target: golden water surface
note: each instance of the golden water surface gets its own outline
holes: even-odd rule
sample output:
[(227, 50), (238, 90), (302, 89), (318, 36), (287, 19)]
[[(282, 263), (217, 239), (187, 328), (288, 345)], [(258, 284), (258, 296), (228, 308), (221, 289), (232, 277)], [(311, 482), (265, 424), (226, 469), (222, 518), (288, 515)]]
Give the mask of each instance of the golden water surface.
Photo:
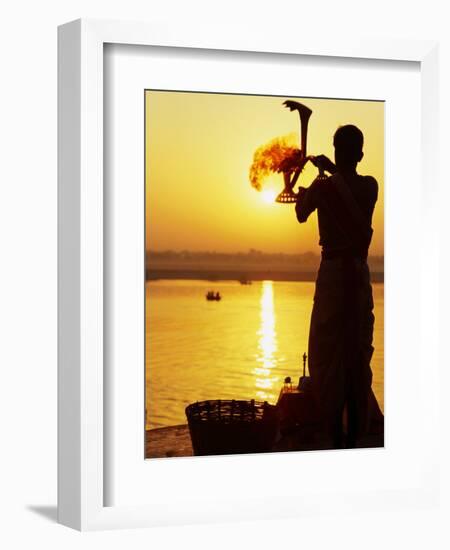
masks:
[[(314, 287), (313, 282), (284, 282), (264, 281), (245, 286), (236, 281), (157, 280), (146, 283), (146, 429), (186, 423), (185, 407), (192, 402), (207, 399), (257, 399), (276, 403), (284, 378), (291, 375), (293, 382), (301, 375), (302, 364), (301, 357), (307, 345)], [(384, 284), (373, 284), (375, 325), (373, 345), (375, 349), (372, 361), (374, 391), (381, 408), (384, 409), (383, 326)], [(222, 297), (221, 301), (207, 301), (204, 296), (208, 290), (219, 291)]]

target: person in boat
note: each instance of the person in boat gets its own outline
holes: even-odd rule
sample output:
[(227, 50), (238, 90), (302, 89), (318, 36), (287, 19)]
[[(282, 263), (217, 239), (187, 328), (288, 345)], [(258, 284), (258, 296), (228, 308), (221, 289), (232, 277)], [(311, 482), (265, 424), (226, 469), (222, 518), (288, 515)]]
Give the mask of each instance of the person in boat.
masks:
[[(346, 125), (338, 128), (334, 135), (335, 164), (323, 154), (314, 158), (313, 163), (329, 173), (330, 177), (319, 177), (307, 188), (300, 187), (296, 204), (296, 215), (299, 223), (306, 222), (311, 213), (317, 210), (319, 231), (322, 256), (315, 287), (314, 301), (310, 324), (309, 345), (309, 366), (312, 389), (317, 398), (322, 420), (336, 448), (357, 446), (358, 439), (366, 432), (369, 420), (369, 399), (374, 398), (371, 388), (372, 374), (370, 364), (373, 351), (372, 343), (374, 322), (372, 289), (367, 261), (368, 251), (372, 236), (372, 217), (378, 193), (378, 183), (373, 177), (359, 175), (356, 170), (358, 162), (363, 158), (363, 134), (355, 125)], [(344, 442), (343, 416), (344, 408), (347, 412), (347, 438)]]

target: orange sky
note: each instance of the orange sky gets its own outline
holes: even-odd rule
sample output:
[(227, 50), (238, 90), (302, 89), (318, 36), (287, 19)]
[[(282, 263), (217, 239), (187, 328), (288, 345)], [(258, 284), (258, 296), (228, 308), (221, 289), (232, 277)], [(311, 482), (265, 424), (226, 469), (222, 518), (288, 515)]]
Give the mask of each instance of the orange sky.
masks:
[[(373, 175), (379, 183), (379, 196), (373, 219), (374, 234), (370, 254), (382, 255), (384, 234), (383, 206), (384, 174), (384, 102), (339, 100), (174, 92), (146, 91), (146, 230), (147, 250), (203, 250), (230, 252), (247, 251), (252, 248), (268, 252), (301, 253), (308, 251), (319, 252), (316, 212), (311, 216), (306, 224), (299, 225), (295, 217), (294, 206), (265, 202), (264, 195), (250, 186), (248, 175), (254, 152), (258, 147), (276, 137), (299, 132), (298, 115), (281, 106), (284, 99), (296, 99), (312, 109), (308, 132), (308, 154), (326, 154), (333, 160), (332, 136), (338, 126), (350, 123), (358, 126), (365, 135), (364, 157), (358, 168), (359, 173)], [(300, 177), (300, 185), (308, 186), (318, 172), (310, 163)], [(272, 175), (264, 185), (264, 189), (282, 190), (282, 175)]]

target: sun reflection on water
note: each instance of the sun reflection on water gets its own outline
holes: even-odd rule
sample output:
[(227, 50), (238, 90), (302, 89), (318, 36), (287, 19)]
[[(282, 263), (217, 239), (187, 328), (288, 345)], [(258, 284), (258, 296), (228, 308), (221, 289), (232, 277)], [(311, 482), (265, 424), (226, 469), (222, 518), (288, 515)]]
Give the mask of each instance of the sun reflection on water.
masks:
[(254, 370), (255, 377), (256, 395), (257, 399), (270, 401), (273, 402), (275, 398), (274, 390), (278, 377), (274, 375), (273, 371), (277, 361), (275, 355), (277, 349), (276, 328), (275, 330), (276, 320), (274, 309), (273, 281), (263, 281), (261, 288), (260, 312), (261, 322), (258, 334), (259, 335), (257, 361), (258, 365)]

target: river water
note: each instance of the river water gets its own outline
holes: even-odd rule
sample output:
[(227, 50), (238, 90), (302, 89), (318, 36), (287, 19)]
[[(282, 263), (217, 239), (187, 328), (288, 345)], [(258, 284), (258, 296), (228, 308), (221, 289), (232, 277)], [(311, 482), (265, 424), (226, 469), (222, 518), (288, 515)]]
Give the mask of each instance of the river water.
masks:
[[(286, 376), (296, 380), (301, 373), (301, 356), (307, 349), (309, 325), (314, 289), (313, 282), (294, 282), (262, 281), (244, 286), (237, 281), (158, 280), (146, 282), (146, 428), (150, 429), (186, 423), (185, 407), (192, 402), (208, 399), (257, 399), (276, 403), (280, 389)], [(384, 369), (383, 365), (384, 341), (384, 284), (373, 284), (375, 324), (373, 345), (375, 349), (372, 362), (374, 392), (383, 411), (384, 407)], [(209, 290), (221, 293), (222, 301), (206, 301), (205, 296)]]

